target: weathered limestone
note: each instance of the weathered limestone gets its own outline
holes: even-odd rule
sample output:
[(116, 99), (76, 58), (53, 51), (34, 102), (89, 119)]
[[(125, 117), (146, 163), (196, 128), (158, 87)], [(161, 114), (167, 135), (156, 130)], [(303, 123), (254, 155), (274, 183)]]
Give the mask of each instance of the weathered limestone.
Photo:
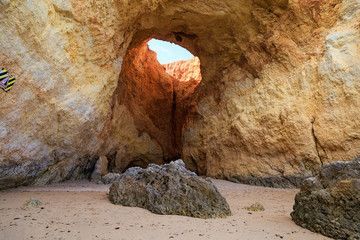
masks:
[(209, 180), (202, 179), (192, 172), (187, 170), (182, 160), (178, 160), (165, 165), (159, 166), (155, 164), (151, 164), (145, 169), (137, 167), (131, 168), (121, 175), (119, 180), (111, 185), (109, 194), (109, 198), (112, 203), (127, 206), (144, 208), (154, 213), (161, 214), (190, 216), (200, 218), (224, 218), (232, 214), (224, 197), (222, 197), (213, 183)]
[(121, 67), (122, 55), (121, 44), (125, 41), (120, 29), (125, 27), (118, 18), (118, 7), (113, 2), (69, 1), (48, 0), (24, 1), (15, 1), (5, 0), (0, 2), (0, 30), (2, 34), (0, 49), (0, 62), (17, 78), (16, 87), (8, 94), (0, 94), (1, 109), (0, 114), (0, 188), (6, 188), (25, 184), (55, 182), (89, 176), (97, 158), (98, 145), (100, 141), (99, 137), (106, 119), (112, 94), (116, 86)]
[[(208, 92), (207, 96), (203, 96), (194, 110), (194, 114), (183, 132), (184, 144), (182, 157), (190, 169), (209, 176), (224, 178), (238, 182), (277, 187), (298, 187), (303, 179), (316, 173), (318, 168), (326, 163), (338, 160), (350, 160), (359, 154), (360, 145), (358, 125), (360, 100), (358, 92), (360, 88), (359, 75), (359, 25), (355, 22), (359, 19), (360, 7), (355, 1), (332, 2), (326, 1), (292, 1), (285, 13), (281, 15), (268, 13), (266, 18), (257, 11), (262, 36), (249, 42), (249, 46), (239, 59), (240, 63), (227, 67), (213, 85), (204, 85)], [(202, 84), (208, 80), (204, 72)]]
[(360, 157), (359, 157), (350, 162), (336, 162), (327, 164), (321, 168), (318, 176), (306, 179), (302, 185), (300, 193), (296, 194), (294, 210), (291, 214), (294, 221), (301, 226), (330, 237), (337, 239), (347, 239), (351, 240), (360, 239)]
[[(197, 1), (147, 0), (124, 1), (60, 0), (1, 0), (0, 30), (4, 37), (0, 41), (0, 61), (18, 80), (9, 94), (0, 93), (0, 189), (26, 184), (43, 184), (89, 176), (99, 155), (113, 156), (114, 167), (121, 171), (131, 166), (169, 160), (180, 155), (188, 168), (201, 174), (241, 182), (279, 187), (296, 187), (305, 178), (314, 174), (324, 164), (339, 160), (349, 161), (360, 154), (360, 127), (358, 123), (360, 100), (359, 16), (360, 8), (358, 1), (286, 0), (265, 1), (261, 0), (201, 0)], [(139, 125), (141, 118), (153, 121), (153, 116), (134, 113), (148, 113), (127, 102), (115, 100), (120, 92), (119, 87), (134, 84), (121, 81), (120, 71), (126, 72), (130, 63), (123, 63), (126, 52), (131, 52), (152, 37), (175, 42), (189, 50), (201, 60), (202, 81), (173, 113), (184, 117), (175, 124), (175, 132), (160, 121), (153, 127), (148, 120), (145, 126)], [(172, 130), (172, 145), (165, 142), (171, 137), (163, 134)], [(138, 100), (142, 91), (135, 91), (133, 99)], [(171, 95), (168, 88), (163, 95)]]

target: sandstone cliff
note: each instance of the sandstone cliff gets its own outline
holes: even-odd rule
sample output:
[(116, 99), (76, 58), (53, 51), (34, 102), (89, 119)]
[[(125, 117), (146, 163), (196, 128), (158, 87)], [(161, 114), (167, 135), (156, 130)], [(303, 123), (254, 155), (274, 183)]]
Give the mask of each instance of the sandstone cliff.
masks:
[[(3, 36), (0, 41), (0, 63), (18, 79), (10, 93), (0, 93), (1, 110), (0, 115), (0, 188), (35, 183), (42, 184), (87, 176), (93, 167), (98, 156), (106, 150), (122, 151), (127, 157), (138, 151), (131, 148), (114, 150), (110, 136), (117, 135), (118, 146), (124, 146), (131, 142), (142, 150), (138, 161), (163, 161), (170, 150), (160, 132), (151, 126), (139, 124), (141, 118), (152, 120), (153, 116), (136, 115), (137, 107), (115, 100), (121, 85), (126, 87), (134, 83), (122, 81), (121, 71), (127, 72), (130, 65), (122, 61), (126, 53), (138, 47), (151, 37), (174, 42), (185, 47), (201, 60), (202, 82), (190, 96), (192, 100), (185, 106), (181, 142), (176, 148), (189, 168), (203, 174), (249, 183), (276, 186), (297, 186), (302, 178), (312, 175), (323, 163), (351, 159), (360, 154), (359, 95), (360, 86), (359, 29), (360, 6), (356, 0), (343, 1), (339, 0), (277, 0), (267, 1), (257, 0), (235, 1), (201, 0), (197, 1), (147, 0), (124, 1), (60, 0), (16, 1), (3, 0), (0, 4), (0, 30)], [(112, 129), (108, 124), (114, 111), (119, 111), (116, 121), (120, 125)], [(171, 93), (171, 88), (162, 93), (165, 106)], [(142, 99), (135, 90), (133, 100)], [(161, 109), (161, 114), (169, 114), (169, 109)], [(124, 95), (131, 97), (131, 92), (122, 91)]]

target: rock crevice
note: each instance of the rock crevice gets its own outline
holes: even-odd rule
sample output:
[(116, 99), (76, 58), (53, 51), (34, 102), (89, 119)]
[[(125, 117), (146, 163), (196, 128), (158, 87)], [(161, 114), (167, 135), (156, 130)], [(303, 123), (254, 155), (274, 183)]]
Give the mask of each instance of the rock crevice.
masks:
[(321, 163), (321, 166), (325, 165), (324, 164), (323, 158), (320, 154), (319, 149), (319, 146), (325, 154), (326, 155), (325, 149), (322, 147), (318, 139), (315, 134), (314, 125), (315, 119), (313, 119), (311, 123), (312, 127), (312, 133), (314, 140), (315, 147), (317, 155)]

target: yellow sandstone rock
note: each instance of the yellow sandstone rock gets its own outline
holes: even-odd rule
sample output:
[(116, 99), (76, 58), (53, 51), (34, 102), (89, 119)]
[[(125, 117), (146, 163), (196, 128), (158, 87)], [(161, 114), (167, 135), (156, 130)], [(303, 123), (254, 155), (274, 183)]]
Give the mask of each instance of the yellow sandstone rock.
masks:
[[(0, 31), (2, 35), (0, 42), (0, 64), (16, 77), (17, 81), (10, 93), (0, 93), (0, 189), (35, 183), (42, 184), (88, 176), (99, 156), (110, 154), (111, 144), (116, 143), (118, 148), (111, 154), (129, 162), (143, 158), (163, 162), (170, 150), (153, 133), (157, 131), (139, 127), (128, 105), (113, 102), (115, 90), (118, 86), (120, 72), (128, 66), (122, 64), (125, 54), (152, 37), (174, 42), (185, 47), (200, 59), (202, 82), (184, 103), (184, 121), (181, 135), (176, 135), (179, 152), (187, 167), (201, 174), (254, 184), (296, 187), (304, 177), (312, 175), (324, 163), (351, 159), (360, 154), (360, 96), (360, 29), (359, 25), (360, 7), (357, 0), (342, 1), (338, 0), (274, 0), (270, 1), (256, 0), (201, 0), (197, 1), (149, 0), (123, 0), (105, 1), (83, 0), (2, 0), (0, 4)], [(115, 108), (118, 113), (115, 118), (110, 119)], [(108, 122), (115, 123), (110, 129)]]

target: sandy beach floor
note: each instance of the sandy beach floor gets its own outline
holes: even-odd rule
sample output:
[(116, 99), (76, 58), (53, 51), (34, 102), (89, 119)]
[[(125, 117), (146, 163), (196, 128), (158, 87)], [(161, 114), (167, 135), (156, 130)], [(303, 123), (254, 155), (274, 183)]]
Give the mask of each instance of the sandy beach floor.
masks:
[[(198, 219), (180, 216), (167, 216), (153, 214), (144, 209), (125, 207), (111, 204), (107, 197), (109, 185), (97, 185), (82, 179), (82, 181), (68, 182), (46, 186), (36, 186), (22, 187), (10, 190), (0, 191), (0, 240), (43, 239), (106, 239), (127, 240), (136, 239), (149, 240), (154, 239), (158, 240), (165, 239), (213, 239), (230, 240), (234, 239), (245, 240), (281, 239), (292, 240), (309, 240), (330, 239), (321, 235), (313, 233), (296, 225), (291, 219), (290, 215), (294, 201), (294, 197), (298, 190), (276, 189), (237, 184), (221, 180), (212, 180), (227, 200), (232, 210), (232, 216), (225, 219)], [(262, 212), (249, 212), (243, 208), (259, 201), (266, 209)], [(25, 207), (26, 202), (32, 197), (42, 201), (43, 205), (36, 207)]]

